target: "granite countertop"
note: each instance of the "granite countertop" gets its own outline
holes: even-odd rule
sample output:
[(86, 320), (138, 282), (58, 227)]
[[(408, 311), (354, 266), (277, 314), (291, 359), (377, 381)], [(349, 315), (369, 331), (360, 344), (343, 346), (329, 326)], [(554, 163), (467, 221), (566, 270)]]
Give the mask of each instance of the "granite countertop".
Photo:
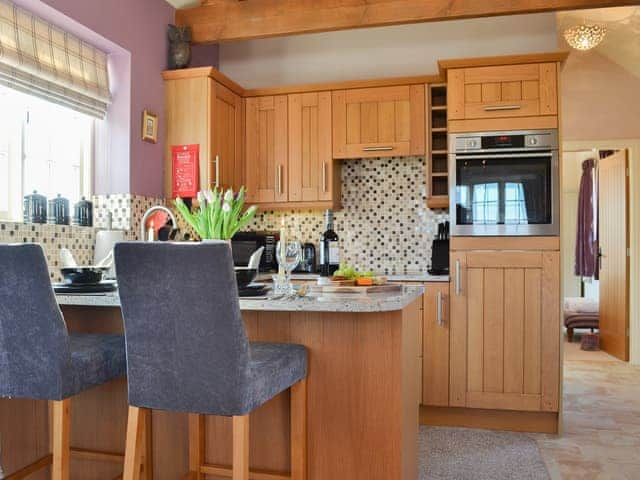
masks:
[[(416, 273), (397, 274), (389, 275), (379, 274), (380, 276), (384, 276), (391, 282), (449, 282), (449, 275), (432, 275), (427, 273), (415, 272)], [(292, 281), (313, 281), (321, 276), (317, 274), (305, 273), (292, 273)], [(262, 273), (258, 276), (257, 281), (271, 281), (272, 273)]]
[[(283, 299), (245, 298), (240, 298), (240, 308), (244, 311), (298, 311), (321, 312), (381, 312), (401, 310), (407, 306), (424, 293), (424, 286), (404, 286), (401, 291), (386, 293), (375, 293), (367, 296), (325, 295), (310, 294), (304, 297), (287, 298)], [(101, 294), (57, 294), (56, 296), (59, 306), (110, 307), (120, 307), (120, 301), (117, 292)]]

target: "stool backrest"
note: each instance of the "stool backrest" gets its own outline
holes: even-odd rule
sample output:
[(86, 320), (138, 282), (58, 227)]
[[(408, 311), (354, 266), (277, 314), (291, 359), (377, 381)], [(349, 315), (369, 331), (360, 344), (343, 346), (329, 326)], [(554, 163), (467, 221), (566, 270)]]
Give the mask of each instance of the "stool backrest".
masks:
[(21, 244), (9, 245), (0, 245), (0, 396), (11, 397), (58, 400), (63, 390), (64, 372), (68, 371), (70, 358), (67, 329), (53, 292), (46, 261), (41, 247), (36, 244)]
[(234, 408), (242, 401), (248, 379), (249, 347), (241, 314), (230, 245), (224, 242), (188, 243), (163, 243), (123, 242), (115, 246), (116, 271), (125, 330), (129, 392), (129, 403), (136, 406), (176, 411), (196, 412), (210, 410), (213, 404), (222, 412)]

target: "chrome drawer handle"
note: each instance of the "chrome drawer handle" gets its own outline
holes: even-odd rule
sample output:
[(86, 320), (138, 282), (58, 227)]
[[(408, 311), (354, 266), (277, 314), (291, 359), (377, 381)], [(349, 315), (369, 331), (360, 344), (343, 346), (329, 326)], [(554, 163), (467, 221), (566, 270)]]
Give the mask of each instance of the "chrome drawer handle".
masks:
[(502, 111), (517, 110), (521, 109), (521, 105), (499, 105), (495, 106), (488, 106), (484, 107), (484, 110), (488, 112), (493, 111)]
[(220, 165), (219, 155), (216, 155), (215, 158), (215, 186), (217, 189), (220, 185), (219, 184), (219, 163)]
[(444, 326), (443, 311), (443, 296), (441, 291), (437, 291), (437, 322), (440, 327)]
[(455, 264), (455, 290), (456, 296), (460, 296), (461, 290), (460, 268), (460, 261), (456, 259)]
[(388, 151), (390, 151), (394, 149), (394, 147), (392, 146), (379, 146), (377, 147), (364, 147), (363, 150), (365, 152)]

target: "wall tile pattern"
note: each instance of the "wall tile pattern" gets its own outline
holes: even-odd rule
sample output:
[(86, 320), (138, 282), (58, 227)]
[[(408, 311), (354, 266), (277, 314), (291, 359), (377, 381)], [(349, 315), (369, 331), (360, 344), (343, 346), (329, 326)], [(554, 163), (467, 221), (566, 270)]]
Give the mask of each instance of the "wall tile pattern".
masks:
[[(430, 210), (426, 206), (426, 194), (424, 157), (390, 157), (386, 158), (352, 160), (344, 161), (342, 169), (342, 210), (334, 212), (334, 227), (339, 236), (342, 259), (362, 270), (373, 270), (380, 273), (395, 274), (424, 273), (430, 266), (432, 240), (437, 232), (437, 224), (449, 218), (447, 212)], [(282, 212), (260, 212), (248, 229), (265, 230), (279, 230), (282, 216), (286, 216), (286, 222), (291, 233), (297, 235), (302, 242), (312, 242), (318, 247), (319, 238), (325, 227), (324, 212), (313, 211), (299, 212), (290, 211)]]
[(107, 212), (111, 210), (113, 217), (112, 228), (127, 231), (126, 238), (130, 240), (138, 239), (140, 220), (145, 211), (151, 206), (165, 203), (163, 199), (126, 194), (116, 195), (93, 196), (92, 200), (94, 207), (94, 227), (87, 227), (39, 224), (25, 224), (17, 222), (8, 222), (0, 221), (0, 243), (22, 243), (27, 242), (38, 243), (42, 245), (48, 264), (52, 281), (61, 281), (59, 255), (60, 248), (68, 248), (79, 265), (91, 265), (94, 261), (95, 231), (106, 227)]

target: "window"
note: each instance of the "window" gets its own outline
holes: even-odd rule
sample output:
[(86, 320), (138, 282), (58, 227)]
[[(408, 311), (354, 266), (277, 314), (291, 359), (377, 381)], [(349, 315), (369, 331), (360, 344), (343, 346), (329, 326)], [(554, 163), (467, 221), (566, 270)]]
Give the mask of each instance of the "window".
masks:
[(0, 171), (0, 218), (19, 221), (22, 217), (22, 198), (36, 190), (50, 199), (59, 194), (68, 199), (72, 205), (82, 197), (91, 195), (92, 142), (94, 119), (88, 115), (0, 86)]
[(522, 183), (506, 182), (505, 185), (505, 224), (529, 224), (524, 193), (524, 188)]
[(499, 211), (498, 197), (499, 193), (498, 189), (499, 183), (493, 183), (477, 184), (473, 186), (473, 196), (472, 203), (474, 224), (485, 224), (494, 225), (498, 223)]

